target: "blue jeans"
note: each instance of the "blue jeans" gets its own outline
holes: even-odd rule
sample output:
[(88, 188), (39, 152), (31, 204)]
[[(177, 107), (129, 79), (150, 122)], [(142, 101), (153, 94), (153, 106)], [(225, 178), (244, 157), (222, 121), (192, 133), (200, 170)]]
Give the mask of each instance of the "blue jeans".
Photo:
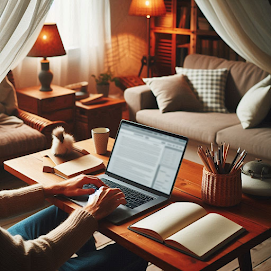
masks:
[[(147, 262), (141, 258), (117, 244), (109, 245), (102, 249), (96, 251), (95, 241), (93, 237), (87, 241), (84, 246), (79, 249), (76, 253), (79, 257), (71, 258), (58, 269), (60, 271), (85, 271), (102, 271), (106, 270), (113, 271), (135, 271), (146, 270), (147, 266)], [(32, 240), (46, 234), (52, 230), (65, 220), (69, 215), (55, 206), (51, 206), (25, 219), (11, 227), (8, 230), (11, 235), (21, 235), (26, 240)]]

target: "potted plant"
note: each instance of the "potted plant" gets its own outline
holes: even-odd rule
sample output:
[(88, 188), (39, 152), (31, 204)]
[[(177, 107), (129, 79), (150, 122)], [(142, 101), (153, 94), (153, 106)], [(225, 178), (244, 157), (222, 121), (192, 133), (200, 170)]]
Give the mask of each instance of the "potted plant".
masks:
[(115, 82), (116, 86), (117, 85), (118, 79), (113, 76), (113, 74), (109, 68), (105, 73), (102, 73), (98, 76), (93, 75), (91, 76), (95, 79), (96, 85), (97, 93), (102, 94), (103, 94), (104, 97), (108, 97), (110, 82)]

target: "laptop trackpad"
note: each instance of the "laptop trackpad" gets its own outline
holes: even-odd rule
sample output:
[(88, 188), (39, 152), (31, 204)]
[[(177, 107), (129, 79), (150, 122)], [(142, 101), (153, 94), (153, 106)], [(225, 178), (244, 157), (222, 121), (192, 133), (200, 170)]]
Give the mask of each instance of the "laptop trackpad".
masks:
[(137, 212), (132, 209), (130, 209), (123, 205), (121, 205), (110, 214), (106, 217), (106, 219), (116, 225), (124, 222), (126, 219), (131, 218), (131, 216), (137, 213)]

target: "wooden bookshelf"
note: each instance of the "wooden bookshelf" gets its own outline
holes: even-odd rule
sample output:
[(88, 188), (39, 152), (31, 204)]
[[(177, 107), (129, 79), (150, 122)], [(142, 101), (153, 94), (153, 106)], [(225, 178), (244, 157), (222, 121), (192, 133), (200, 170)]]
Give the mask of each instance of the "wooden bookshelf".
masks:
[(166, 8), (166, 13), (164, 16), (156, 17), (151, 24), (151, 54), (156, 56), (156, 65), (160, 75), (175, 74), (175, 66), (182, 66), (184, 57), (188, 54), (194, 54), (194, 53), (211, 55), (231, 60), (244, 60), (239, 56), (223, 42), (200, 11), (194, 0), (164, 0)]

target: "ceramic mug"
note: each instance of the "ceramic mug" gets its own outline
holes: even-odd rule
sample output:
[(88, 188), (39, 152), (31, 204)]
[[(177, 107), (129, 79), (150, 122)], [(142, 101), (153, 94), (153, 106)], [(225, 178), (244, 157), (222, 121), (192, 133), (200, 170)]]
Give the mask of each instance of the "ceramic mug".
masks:
[(110, 130), (109, 128), (101, 127), (97, 128), (95, 128), (91, 130), (92, 137), (94, 144), (95, 150), (97, 154), (105, 154), (107, 151), (107, 147)]

